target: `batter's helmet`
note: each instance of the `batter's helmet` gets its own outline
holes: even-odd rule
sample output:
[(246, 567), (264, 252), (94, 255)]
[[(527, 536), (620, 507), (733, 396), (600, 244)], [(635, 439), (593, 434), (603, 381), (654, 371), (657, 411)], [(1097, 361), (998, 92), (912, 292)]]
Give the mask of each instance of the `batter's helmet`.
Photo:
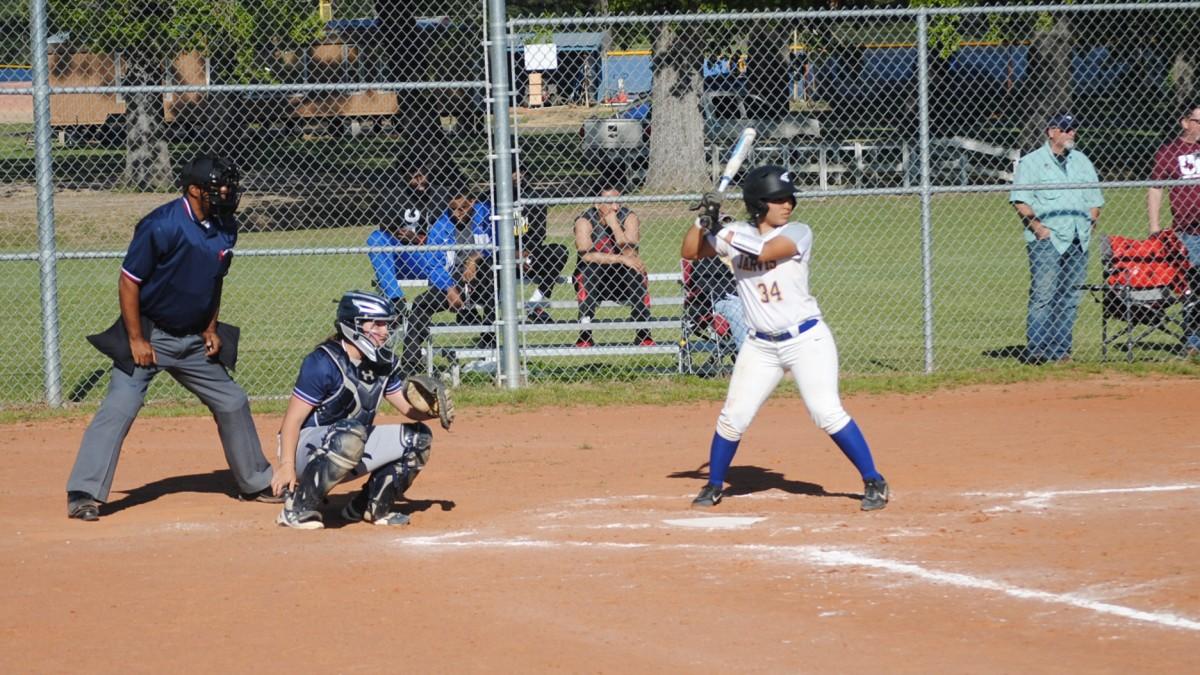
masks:
[(794, 197), (796, 189), (789, 171), (782, 167), (775, 165), (763, 165), (749, 171), (744, 178), (742, 187), (743, 197), (746, 207), (752, 219), (756, 219), (767, 211), (767, 201), (787, 197)]
[[(218, 216), (228, 216), (235, 212), (239, 204), (242, 191), (240, 184), (241, 174), (232, 160), (211, 155), (198, 155), (183, 167), (180, 178), (180, 187), (184, 189), (193, 184), (201, 188), (209, 209)], [(222, 193), (222, 187), (228, 188)]]
[[(367, 361), (377, 366), (392, 367), (395, 362), (395, 353), (393, 346), (399, 335), (400, 316), (390, 301), (376, 294), (354, 290), (344, 294), (338, 305), (335, 328), (341, 336), (352, 343), (362, 354)], [(389, 333), (387, 341), (378, 346), (363, 330), (362, 324), (367, 321), (384, 321), (388, 323)]]

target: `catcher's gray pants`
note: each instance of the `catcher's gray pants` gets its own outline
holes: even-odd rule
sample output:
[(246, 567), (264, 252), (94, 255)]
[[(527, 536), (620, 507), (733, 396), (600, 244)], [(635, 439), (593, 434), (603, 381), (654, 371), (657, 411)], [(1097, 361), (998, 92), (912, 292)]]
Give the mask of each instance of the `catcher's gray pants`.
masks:
[[(422, 435), (418, 429), (418, 424), (392, 424), (369, 427), (369, 434), (362, 458), (358, 464), (343, 482), (365, 475), (379, 468), (400, 460), (407, 450), (418, 450), (416, 445), (422, 442)], [(310, 453), (321, 446), (330, 426), (315, 426), (301, 429), (296, 454), (296, 475), (302, 474), (310, 458)], [(426, 427), (425, 434), (429, 433)]]
[(132, 376), (114, 367), (106, 397), (84, 434), (66, 490), (86, 492), (102, 502), (108, 499), (122, 444), (143, 403), (149, 384), (160, 371), (165, 371), (200, 399), (213, 413), (228, 464), (242, 493), (254, 493), (269, 486), (273, 471), (263, 454), (245, 392), (219, 363), (210, 362), (205, 355), (203, 339), (200, 335), (176, 337), (155, 328), (150, 340), (156, 354), (157, 365), (147, 368), (135, 367)]

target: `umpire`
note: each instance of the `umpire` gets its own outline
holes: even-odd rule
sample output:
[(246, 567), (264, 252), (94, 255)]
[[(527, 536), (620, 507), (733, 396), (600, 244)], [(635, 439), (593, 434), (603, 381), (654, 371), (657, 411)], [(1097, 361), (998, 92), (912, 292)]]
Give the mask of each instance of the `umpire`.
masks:
[(212, 411), (226, 456), (242, 499), (281, 502), (271, 494), (272, 469), (264, 457), (245, 392), (228, 374), (236, 353), (236, 330), (217, 322), (224, 276), (228, 273), (237, 236), (237, 223), (233, 215), (240, 201), (239, 171), (231, 161), (201, 154), (186, 165), (181, 174), (182, 197), (156, 208), (138, 223), (120, 270), (118, 289), (121, 316), (109, 331), (88, 339), (114, 361), (107, 395), (85, 433), (67, 484), (68, 517), (89, 521), (98, 520), (100, 504), (108, 499), (123, 441), (143, 404), (149, 383), (163, 369), (194, 394)]

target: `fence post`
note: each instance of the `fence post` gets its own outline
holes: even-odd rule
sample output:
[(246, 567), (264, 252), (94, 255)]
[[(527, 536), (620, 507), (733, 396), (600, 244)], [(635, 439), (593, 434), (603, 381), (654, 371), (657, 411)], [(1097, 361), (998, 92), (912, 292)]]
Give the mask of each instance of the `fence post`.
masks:
[(923, 10), (917, 15), (917, 50), (919, 109), (919, 122), (921, 205), (921, 223), (923, 290), (924, 369), (927, 374), (932, 373), (935, 367), (934, 347), (932, 248), (930, 150), (929, 125), (928, 39), (928, 13)]
[(46, 8), (46, 0), (30, 0), (30, 26), (32, 53), (31, 57), (34, 113), (34, 134), (37, 208), (39, 248), (39, 270), (41, 303), (45, 401), (52, 407), (62, 407), (61, 357), (59, 346), (60, 332), (58, 322), (56, 256), (49, 91)]
[(489, 30), (488, 30), (490, 97), (493, 115), (492, 126), (494, 181), (494, 221), (500, 245), (498, 275), (502, 333), (502, 371), (508, 389), (520, 388), (521, 372), (518, 349), (517, 285), (513, 217), (512, 151), (511, 147), (512, 129), (509, 115), (510, 93), (508, 78), (508, 48), (505, 0), (488, 0)]

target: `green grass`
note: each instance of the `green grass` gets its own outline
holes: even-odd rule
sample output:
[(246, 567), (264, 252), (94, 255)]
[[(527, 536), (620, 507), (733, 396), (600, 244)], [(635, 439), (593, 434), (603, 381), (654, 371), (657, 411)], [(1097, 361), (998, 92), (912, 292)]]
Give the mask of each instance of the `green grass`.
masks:
[[(914, 197), (806, 198), (800, 201), (797, 217), (810, 223), (816, 232), (811, 285), (838, 340), (842, 372), (848, 377), (901, 383), (915, 375), (924, 382), (925, 361), (919, 200)], [(1028, 271), (1019, 225), (1003, 193), (937, 196), (933, 201), (933, 356), (937, 377), (979, 378), (987, 371), (1026, 373), (1006, 351), (1023, 344)], [(286, 396), (292, 385), (300, 358), (331, 330), (333, 302), (348, 288), (370, 288), (372, 272), (365, 255), (300, 255), (286, 258), (247, 256), (252, 249), (362, 245), (369, 228), (341, 227), (299, 231), (245, 233), (227, 285), (221, 318), (244, 329), (237, 378), (255, 398)], [(108, 326), (118, 313), (115, 289), (119, 260), (61, 260), (58, 264), (63, 393), (88, 403), (98, 400), (107, 381), (104, 360), (83, 338)], [(43, 398), (39, 274), (36, 262), (4, 262), (0, 276), (0, 297), (8, 318), (0, 324), (0, 402), (12, 407), (38, 403)], [(606, 388), (661, 389), (660, 382), (688, 382), (687, 388), (706, 388), (689, 379), (673, 377), (674, 357), (588, 357), (529, 361), (532, 391), (583, 381), (603, 381)], [(643, 254), (653, 272), (678, 271), (678, 243), (691, 216), (682, 205), (643, 207)], [(1108, 190), (1101, 232), (1144, 235), (1144, 190)], [(1099, 306), (1085, 296), (1076, 330), (1076, 358), (1080, 368), (1099, 362)], [(551, 239), (570, 245), (569, 224), (576, 207), (557, 207), (551, 210)], [(187, 398), (166, 376), (152, 385), (151, 400)], [(110, 240), (96, 241), (93, 250), (122, 250), (129, 234), (115, 227)], [(1165, 336), (1162, 351), (1138, 351), (1138, 362), (1173, 360)], [(529, 342), (572, 343), (574, 331), (529, 337)], [(651, 298), (681, 295), (677, 284), (662, 281), (651, 288)], [(466, 379), (466, 390), (490, 392), (490, 379)], [(633, 335), (596, 333), (600, 342), (623, 342)], [(626, 308), (603, 309), (600, 318), (627, 318)], [(657, 317), (677, 316), (677, 306), (654, 308)], [(1099, 280), (1098, 255), (1093, 254), (1089, 281)], [(556, 310), (559, 319), (574, 320), (575, 310)], [(678, 339), (678, 332), (655, 335), (663, 343)], [(571, 289), (559, 287), (555, 299), (571, 299)], [(131, 223), (139, 214), (125, 214)]]
[[(715, 403), (725, 399), (727, 380), (660, 376), (633, 381), (607, 380), (601, 388), (593, 382), (547, 382), (513, 391), (487, 386), (465, 386), (454, 390), (456, 405), (460, 411), (484, 407), (526, 411), (568, 406), (685, 405), (703, 402)], [(1107, 364), (1079, 364), (1038, 368), (1025, 366), (1008, 369), (998, 369), (927, 375), (845, 376), (839, 386), (845, 396), (892, 394), (922, 395), (969, 386), (1002, 385), (1034, 381), (1078, 380), (1082, 377), (1102, 377), (1114, 374), (1136, 378), (1185, 377), (1200, 379), (1200, 363), (1192, 361), (1176, 361), (1167, 363)], [(42, 420), (78, 419), (94, 413), (100, 397), (95, 396), (86, 403), (55, 409), (39, 404), (0, 407), (0, 424), (26, 423)], [(139, 416), (155, 417), (203, 416), (208, 414), (202, 405), (186, 396), (175, 400), (160, 400), (149, 403)], [(282, 416), (286, 405), (285, 398), (255, 400), (254, 413), (259, 419)], [(799, 397), (791, 380), (784, 380), (772, 396), (795, 399)]]

